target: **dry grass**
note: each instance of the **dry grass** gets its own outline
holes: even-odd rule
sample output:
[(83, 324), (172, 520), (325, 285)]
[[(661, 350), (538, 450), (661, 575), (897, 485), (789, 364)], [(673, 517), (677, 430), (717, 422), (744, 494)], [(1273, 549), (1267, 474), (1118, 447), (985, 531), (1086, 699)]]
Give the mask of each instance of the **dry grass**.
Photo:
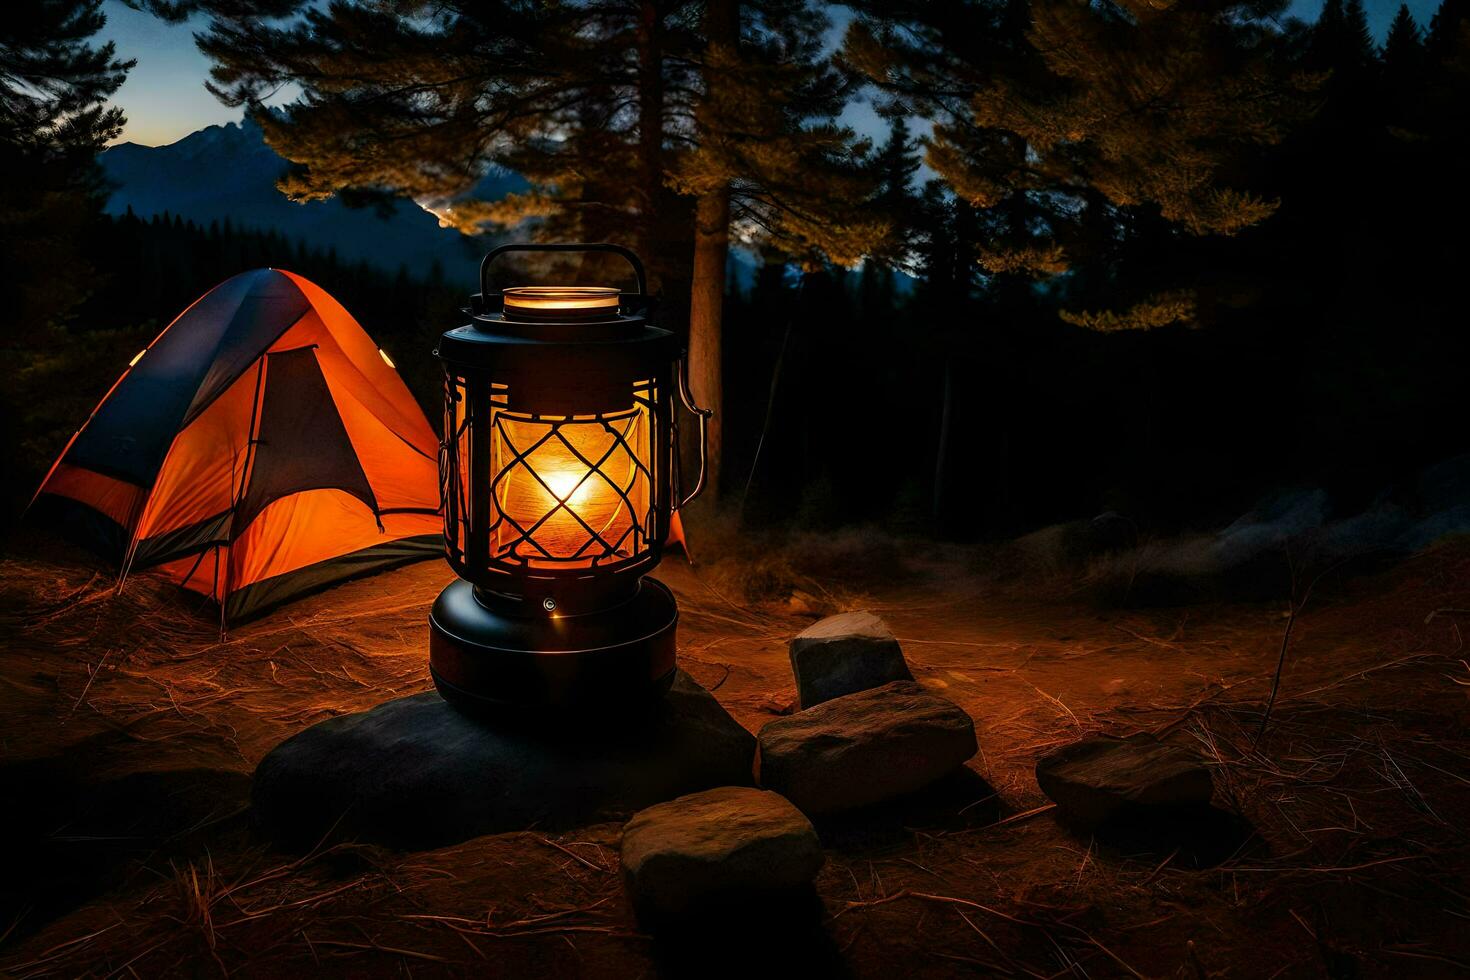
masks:
[[(968, 795), (909, 802), (872, 820), (881, 834), (828, 828), (828, 861), (816, 884), (822, 908), (815, 932), (834, 963), (860, 976), (1348, 976), (1462, 975), (1469, 967), (1470, 874), (1470, 753), (1465, 692), (1470, 676), (1462, 631), (1470, 621), (1470, 549), (1449, 546), (1383, 573), (1341, 580), (1298, 613), (1270, 726), (1255, 743), (1287, 619), (1284, 602), (1116, 612), (1093, 605), (1008, 597), (946, 557), (884, 556), (893, 543), (861, 536), (823, 548), (747, 549), (692, 569), (665, 570), (681, 598), (681, 661), (753, 729), (791, 698), (784, 642), (810, 617), (789, 602), (803, 581), (832, 601), (874, 607), (894, 626), (919, 681), (954, 698), (975, 716), (981, 747)], [(248, 772), (273, 743), (319, 719), (425, 689), (423, 611), (448, 574), (430, 564), (352, 584), (235, 631), (227, 641), (146, 575), (113, 597), (85, 564), (12, 559), (1, 568), (0, 733), (10, 790), (22, 771), (54, 780), (31, 794), (38, 862), (10, 853), (8, 868), (47, 871), (0, 929), (0, 972), (14, 977), (470, 973), (633, 976), (663, 962), (657, 943), (639, 931), (620, 888), (614, 823), (558, 836), (528, 830), (420, 853), (396, 853), (331, 837), (305, 856), (279, 853), (257, 838), (242, 813)], [(1031, 771), (1039, 754), (1086, 731), (1147, 732), (1199, 748), (1215, 770), (1217, 815), (1152, 835), (1071, 832), (1037, 790)], [(719, 940), (717, 960), (754, 945), (745, 935)], [(903, 566), (904, 577), (885, 584), (866, 567)], [(745, 598), (761, 579), (786, 598)]]
[[(8, 959), (5, 975), (26, 978), (89, 975), (159, 976), (199, 970), (201, 955), (211, 961), (219, 974), (288, 975), (321, 969), (359, 974), (366, 954), (385, 965), (407, 960), (418, 963), (508, 965), (549, 959), (539, 944), (559, 940), (575, 952), (578, 942), (643, 945), (646, 941), (626, 919), (616, 879), (586, 858), (565, 860), (575, 847), (594, 855), (608, 851), (605, 843), (569, 839), (551, 848), (528, 847), (536, 835), (513, 834), (410, 857), (346, 843), (320, 847), (301, 858), (264, 866), (260, 849), (234, 855), (228, 868), (207, 861), (180, 867), (172, 878), (119, 897), (105, 909), (84, 909), (77, 918), (94, 923), (106, 917), (132, 924), (128, 930), (102, 926), (70, 941), (41, 949), (33, 957)], [(615, 827), (601, 827), (590, 833), (615, 834)], [(524, 943), (508, 951), (506, 942)]]
[(894, 536), (876, 528), (850, 528), (827, 532), (744, 532), (734, 520), (719, 520), (701, 528), (696, 552), (702, 579), (722, 596), (746, 609), (778, 610), (800, 616), (819, 617), (864, 606), (874, 589), (888, 589), (895, 583), (913, 579), (921, 573), (922, 564), (913, 557), (927, 550), (937, 553), (951, 548)]

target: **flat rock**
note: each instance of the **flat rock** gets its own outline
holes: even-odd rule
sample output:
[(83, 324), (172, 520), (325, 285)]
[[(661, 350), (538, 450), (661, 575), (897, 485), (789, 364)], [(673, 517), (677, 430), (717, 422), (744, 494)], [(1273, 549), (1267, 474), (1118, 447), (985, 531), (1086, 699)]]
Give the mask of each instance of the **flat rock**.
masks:
[(797, 686), (799, 707), (809, 708), (834, 698), (878, 687), (894, 681), (913, 679), (899, 644), (882, 620), (871, 612), (855, 611), (824, 618), (806, 629), (791, 641), (789, 651)]
[(759, 734), (761, 784), (784, 795), (808, 815), (824, 815), (882, 802), (920, 789), (958, 768), (978, 750), (972, 720), (960, 707), (911, 681), (896, 681), (872, 689), (839, 697), (764, 725)]
[(281, 743), (262, 760), (255, 773), (251, 800), (261, 826), (274, 838), (293, 845), (311, 845), (333, 828), (360, 838), (401, 847), (434, 847), (486, 834), (536, 827), (555, 829), (626, 816), (644, 807), (715, 786), (751, 784), (755, 741), (707, 691), (680, 670), (667, 696), (641, 724), (606, 722), (592, 729), (551, 731), (492, 727), (462, 715), (433, 692), (388, 701), (368, 711), (326, 720)]
[(786, 799), (776, 793), (747, 787), (731, 786), (702, 791), (644, 809), (635, 815), (622, 829), (621, 860), (625, 884), (640, 916), (646, 920), (679, 919), (709, 902), (750, 899), (759, 902), (764, 895), (791, 891), (810, 884), (824, 861), (820, 840), (808, 819)]
[(1213, 791), (1210, 771), (1197, 755), (1176, 745), (1162, 743), (1145, 734), (1125, 739), (1102, 735), (1091, 735), (1055, 751), (1036, 762), (1036, 777), (1041, 790), (1056, 803), (1064, 815), (1082, 824), (1098, 824), (1125, 808), (1160, 808), (1208, 805)]

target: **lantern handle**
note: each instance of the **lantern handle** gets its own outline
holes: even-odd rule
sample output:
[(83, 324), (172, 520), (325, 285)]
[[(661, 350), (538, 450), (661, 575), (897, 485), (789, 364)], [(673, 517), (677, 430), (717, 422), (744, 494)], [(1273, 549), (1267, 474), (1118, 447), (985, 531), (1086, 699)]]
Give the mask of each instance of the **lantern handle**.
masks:
[(491, 293), (488, 274), (491, 263), (500, 255), (510, 252), (601, 252), (615, 254), (627, 261), (634, 271), (638, 296), (647, 297), (647, 281), (643, 263), (631, 249), (617, 244), (605, 243), (514, 243), (498, 246), (487, 253), (480, 264), (479, 282), (482, 297), (488, 297)]
[[(674, 509), (680, 510), (698, 496), (705, 487), (708, 469), (708, 423), (713, 414), (712, 410), (699, 407), (695, 404), (688, 380), (688, 356), (680, 359), (677, 374), (677, 385), (680, 399), (686, 409), (698, 419), (699, 437), (699, 472), (694, 488), (678, 502)], [(681, 478), (678, 493), (683, 493)]]

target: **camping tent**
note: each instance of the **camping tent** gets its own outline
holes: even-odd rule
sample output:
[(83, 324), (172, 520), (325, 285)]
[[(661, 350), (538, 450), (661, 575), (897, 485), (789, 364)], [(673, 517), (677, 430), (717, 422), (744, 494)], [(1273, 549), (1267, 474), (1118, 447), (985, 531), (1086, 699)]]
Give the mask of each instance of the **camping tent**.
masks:
[(212, 289), (182, 313), (133, 361), (59, 457), (37, 494), (33, 514), (69, 531), (120, 563), (120, 583), (131, 569), (151, 568), (220, 604), (223, 623), (344, 578), (441, 553), (436, 436), (389, 360), (341, 305), (318, 286), (289, 271), (262, 269), (239, 274)]

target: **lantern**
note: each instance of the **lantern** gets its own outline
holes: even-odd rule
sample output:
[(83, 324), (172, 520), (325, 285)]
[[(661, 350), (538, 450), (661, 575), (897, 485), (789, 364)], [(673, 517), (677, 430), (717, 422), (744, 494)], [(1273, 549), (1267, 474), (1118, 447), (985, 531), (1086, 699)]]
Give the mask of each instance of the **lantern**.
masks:
[[(471, 300), (472, 323), (443, 333), (436, 352), (445, 371), (445, 419), (440, 461), (447, 560), (459, 577), (437, 598), (430, 615), (431, 673), (440, 692), (456, 706), (512, 714), (544, 708), (613, 706), (646, 703), (668, 689), (674, 676), (677, 608), (670, 590), (647, 574), (658, 564), (673, 510), (698, 494), (704, 483), (706, 411), (693, 406), (675, 335), (651, 325), (644, 267), (632, 251), (612, 244), (504, 245), (488, 253), (480, 268), (481, 293)], [(493, 260), (511, 251), (610, 252), (627, 260), (636, 275), (637, 293), (596, 286), (519, 286), (492, 295), (488, 274)], [(673, 401), (675, 389), (699, 424), (700, 468), (694, 488), (684, 495), (678, 473), (678, 434)]]

